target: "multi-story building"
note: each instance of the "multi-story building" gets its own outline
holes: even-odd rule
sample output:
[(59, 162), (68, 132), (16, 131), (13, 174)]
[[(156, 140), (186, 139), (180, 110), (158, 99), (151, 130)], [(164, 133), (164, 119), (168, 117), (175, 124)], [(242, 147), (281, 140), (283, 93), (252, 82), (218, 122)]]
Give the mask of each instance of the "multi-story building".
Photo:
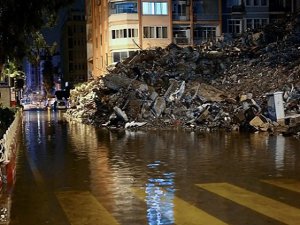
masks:
[(63, 80), (72, 84), (74, 84), (86, 81), (88, 77), (87, 72), (87, 60), (86, 29), (86, 22), (84, 12), (85, 11), (70, 9), (67, 13), (66, 19), (63, 25), (61, 37), (61, 42), (62, 64)]
[(172, 42), (179, 45), (196, 45), (209, 40), (215, 40), (224, 33), (229, 33), (234, 35), (239, 35), (249, 29), (258, 29), (273, 21), (284, 17), (289, 14), (297, 11), (300, 6), (300, 0), (151, 0), (86, 0), (88, 63), (89, 72), (94, 77), (104, 75), (107, 71), (107, 67), (116, 63), (129, 56), (138, 50), (156, 47), (165, 47)]
[(273, 22), (279, 19), (281, 19), (285, 17), (285, 16), (298, 11), (299, 10), (300, 2), (299, 0), (269, 0), (269, 6), (270, 18), (270, 22)]
[(223, 11), (223, 33), (230, 33), (234, 35), (238, 35), (247, 30), (248, 29), (255, 29), (264, 26), (269, 23), (269, 0), (225, 0), (222, 5)]
[(179, 45), (190, 45), (197, 44), (203, 41), (214, 40), (220, 35), (222, 30), (221, 23), (222, 16), (221, 9), (221, 0), (158, 0), (154, 1), (144, 0), (86, 0), (88, 45), (88, 52), (89, 56), (88, 61), (91, 72), (94, 77), (104, 75), (108, 66), (116, 63), (129, 56), (138, 50), (156, 47), (165, 47), (171, 43), (175, 43)]
[(248, 29), (255, 29), (260, 28), (271, 22), (284, 18), (288, 15), (297, 11), (300, 5), (298, 0), (222, 0), (222, 25), (224, 33), (230, 33), (237, 36)]

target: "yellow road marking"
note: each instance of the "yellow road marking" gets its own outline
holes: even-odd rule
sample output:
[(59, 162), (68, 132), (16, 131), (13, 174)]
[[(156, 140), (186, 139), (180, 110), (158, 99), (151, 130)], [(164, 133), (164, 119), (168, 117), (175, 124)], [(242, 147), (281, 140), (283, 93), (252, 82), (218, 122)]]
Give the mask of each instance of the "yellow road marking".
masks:
[(97, 200), (90, 192), (84, 191), (86, 192), (72, 191), (68, 191), (66, 192), (57, 192), (56, 195), (58, 199), (61, 206), (66, 214), (71, 225), (117, 225), (119, 224), (116, 220)]
[(201, 188), (214, 193), (223, 197), (239, 204), (247, 207), (255, 211), (272, 218), (287, 224), (294, 225), (299, 225), (300, 217), (300, 209), (296, 208), (261, 195), (249, 191), (227, 183), (211, 183), (209, 184), (198, 184), (195, 185)]
[[(214, 217), (202, 210), (201, 210), (194, 206), (177, 197), (174, 196), (173, 202), (174, 206), (174, 218), (169, 218), (168, 214), (163, 214), (163, 212), (162, 211), (163, 216), (170, 219), (170, 220), (174, 219), (176, 225), (227, 225), (224, 222)], [(133, 188), (133, 192), (136, 196), (142, 200), (145, 200), (146, 196), (145, 192), (143, 189)]]
[(296, 192), (299, 192), (300, 194), (300, 181), (295, 180), (291, 179), (275, 179), (273, 180), (261, 180), (265, 183), (266, 183), (282, 188)]

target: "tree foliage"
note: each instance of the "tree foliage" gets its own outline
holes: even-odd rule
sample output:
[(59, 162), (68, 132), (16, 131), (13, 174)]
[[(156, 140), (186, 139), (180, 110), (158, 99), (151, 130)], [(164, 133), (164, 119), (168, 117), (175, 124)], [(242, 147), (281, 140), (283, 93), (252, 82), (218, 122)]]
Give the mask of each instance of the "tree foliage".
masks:
[(9, 56), (12, 58), (21, 58), (25, 55), (26, 51), (26, 47), (30, 39), (30, 34), (39, 30), (46, 24), (52, 24), (56, 19), (56, 15), (59, 9), (62, 7), (72, 3), (75, 0), (6, 0), (1, 0), (0, 9), (0, 65), (3, 64), (7, 57)]
[(14, 60), (7, 60), (7, 62), (5, 62), (4, 66), (0, 74), (0, 81), (3, 80), (10, 78), (16, 78), (16, 79), (20, 78), (24, 78), (25, 73), (21, 70), (20, 69), (16, 61)]

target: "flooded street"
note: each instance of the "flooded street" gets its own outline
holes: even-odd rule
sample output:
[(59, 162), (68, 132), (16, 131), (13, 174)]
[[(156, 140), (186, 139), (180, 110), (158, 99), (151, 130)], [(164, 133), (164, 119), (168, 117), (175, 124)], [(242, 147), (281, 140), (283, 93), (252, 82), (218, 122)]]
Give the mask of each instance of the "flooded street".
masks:
[(202, 134), (191, 132), (167, 131), (110, 131), (76, 123), (70, 123), (64, 120), (63, 113), (50, 111), (40, 112), (24, 112), (22, 130), (20, 137), (21, 147), (18, 153), (15, 184), (11, 197), (11, 225), (40, 225), (44, 224), (61, 225), (168, 225), (175, 224), (196, 225), (200, 224), (207, 225), (230, 224), (240, 225), (291, 224), (300, 224), (300, 140), (291, 137), (273, 136), (264, 133), (258, 134), (216, 133)]

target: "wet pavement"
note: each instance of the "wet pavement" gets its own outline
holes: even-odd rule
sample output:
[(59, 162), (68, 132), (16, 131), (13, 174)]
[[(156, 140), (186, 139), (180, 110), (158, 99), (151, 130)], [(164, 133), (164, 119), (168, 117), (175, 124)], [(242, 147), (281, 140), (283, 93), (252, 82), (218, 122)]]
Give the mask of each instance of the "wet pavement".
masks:
[(232, 224), (239, 225), (251, 224), (260, 225), (300, 224), (300, 140), (291, 137), (273, 136), (264, 133), (256, 134), (221, 133), (217, 132), (206, 134), (175, 131), (110, 131), (76, 123), (69, 123), (63, 119), (63, 111), (54, 112), (50, 111), (38, 112), (24, 112), (22, 130), (20, 137), (21, 147), (18, 153), (15, 184), (10, 197), (11, 206), (10, 211), (11, 225), (40, 225), (44, 224), (63, 225), (161, 225), (181, 224), (196, 225)]

